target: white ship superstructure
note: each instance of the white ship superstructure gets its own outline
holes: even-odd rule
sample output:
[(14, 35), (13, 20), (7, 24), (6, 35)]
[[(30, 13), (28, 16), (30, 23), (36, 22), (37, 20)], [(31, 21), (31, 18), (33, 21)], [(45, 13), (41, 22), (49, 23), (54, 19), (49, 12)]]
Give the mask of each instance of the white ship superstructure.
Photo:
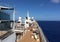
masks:
[(14, 8), (10, 7), (8, 7), (0, 6), (0, 42), (16, 42), (16, 35), (14, 31), (12, 30), (13, 28), (11, 24), (12, 21), (10, 19), (10, 15), (4, 12), (7, 10), (14, 10)]
[(19, 21), (20, 23), (20, 25), (25, 28), (29, 27), (29, 23), (33, 23), (34, 22), (34, 18), (32, 17), (33, 18), (29, 17), (29, 12), (27, 10), (27, 17), (25, 18), (19, 17), (18, 23)]

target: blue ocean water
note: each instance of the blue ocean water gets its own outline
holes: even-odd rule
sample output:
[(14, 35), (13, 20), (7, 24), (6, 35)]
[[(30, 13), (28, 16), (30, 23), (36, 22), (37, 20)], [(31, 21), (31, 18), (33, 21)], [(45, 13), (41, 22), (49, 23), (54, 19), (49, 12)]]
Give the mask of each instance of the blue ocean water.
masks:
[(45, 35), (49, 41), (50, 42), (60, 42), (60, 21), (37, 21), (39, 25), (42, 29)]

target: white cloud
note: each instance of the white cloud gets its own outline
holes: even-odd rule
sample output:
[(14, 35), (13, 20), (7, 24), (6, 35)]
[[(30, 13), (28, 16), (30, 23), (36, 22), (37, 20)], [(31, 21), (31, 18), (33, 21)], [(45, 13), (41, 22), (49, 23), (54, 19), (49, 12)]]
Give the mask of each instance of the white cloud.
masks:
[(55, 3), (59, 3), (60, 1), (60, 0), (51, 0), (51, 2)]

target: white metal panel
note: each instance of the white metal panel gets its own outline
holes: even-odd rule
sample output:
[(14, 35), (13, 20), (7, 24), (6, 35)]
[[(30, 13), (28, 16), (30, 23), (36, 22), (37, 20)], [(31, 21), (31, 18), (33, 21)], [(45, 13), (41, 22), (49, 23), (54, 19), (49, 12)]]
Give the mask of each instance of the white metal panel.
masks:
[(1, 41), (4, 42), (15, 42), (16, 40), (16, 36), (14, 32), (13, 34), (12, 34), (3, 40)]
[(1, 42), (1, 39), (0, 41)]

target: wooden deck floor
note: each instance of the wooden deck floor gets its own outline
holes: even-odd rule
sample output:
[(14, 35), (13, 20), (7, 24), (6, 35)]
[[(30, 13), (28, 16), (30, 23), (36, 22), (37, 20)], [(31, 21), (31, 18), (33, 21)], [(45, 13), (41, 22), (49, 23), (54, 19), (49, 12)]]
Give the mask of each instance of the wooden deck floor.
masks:
[(22, 35), (22, 39), (21, 39), (16, 42), (40, 42), (40, 39), (38, 34), (39, 41), (38, 41), (35, 39), (31, 37), (32, 33), (31, 31), (27, 31), (26, 34), (25, 33), (23, 37)]

